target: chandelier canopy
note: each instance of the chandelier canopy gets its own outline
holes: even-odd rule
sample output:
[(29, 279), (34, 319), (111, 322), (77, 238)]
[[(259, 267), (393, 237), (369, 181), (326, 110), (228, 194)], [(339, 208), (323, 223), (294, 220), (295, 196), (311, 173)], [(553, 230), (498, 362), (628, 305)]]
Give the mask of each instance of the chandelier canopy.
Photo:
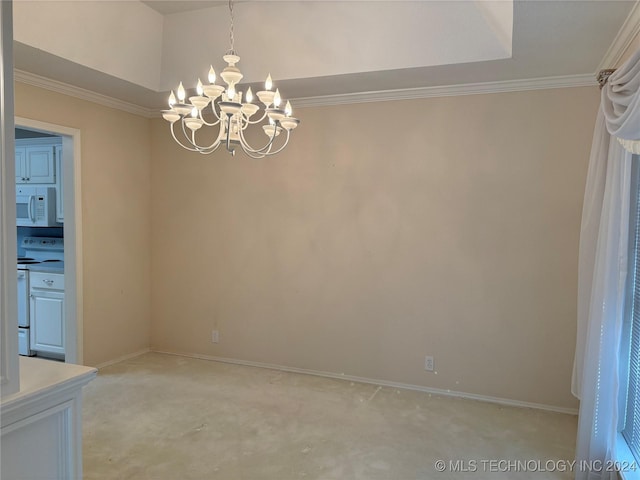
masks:
[[(243, 75), (236, 65), (240, 60), (234, 49), (233, 12), (232, 0), (229, 0), (230, 21), (230, 49), (222, 58), (228, 64), (220, 74), (227, 87), (216, 84), (216, 73), (211, 65), (208, 76), (208, 85), (204, 85), (198, 78), (195, 95), (186, 99), (186, 91), (181, 81), (175, 95), (173, 90), (169, 97), (169, 109), (161, 111), (163, 118), (170, 123), (171, 134), (176, 142), (187, 150), (204, 154), (213, 153), (223, 144), (233, 156), (238, 145), (250, 158), (261, 158), (281, 152), (288, 143), (291, 132), (301, 122), (292, 116), (291, 102), (287, 101), (285, 108), (281, 109), (282, 99), (278, 88), (273, 92), (273, 83), (269, 73), (265, 83), (265, 90), (256, 92), (259, 101), (264, 107), (262, 113), (256, 116), (261, 107), (254, 102), (254, 97), (250, 87), (246, 91), (243, 102), (243, 92), (237, 89)], [(251, 125), (259, 124), (263, 121), (262, 129), (267, 138), (266, 144), (253, 148), (245, 138), (245, 130)], [(217, 135), (212, 143), (203, 145), (197, 142), (197, 132), (203, 127), (217, 127)]]

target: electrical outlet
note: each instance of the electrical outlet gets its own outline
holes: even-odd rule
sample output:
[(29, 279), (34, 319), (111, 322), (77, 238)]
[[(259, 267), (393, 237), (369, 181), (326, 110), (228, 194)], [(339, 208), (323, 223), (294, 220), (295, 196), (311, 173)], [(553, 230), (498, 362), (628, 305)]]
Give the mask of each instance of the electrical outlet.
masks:
[(219, 343), (219, 331), (217, 330), (212, 330), (212, 343)]
[(434, 360), (433, 356), (426, 356), (425, 359), (425, 363), (424, 367), (426, 371), (429, 371), (433, 372), (434, 370)]

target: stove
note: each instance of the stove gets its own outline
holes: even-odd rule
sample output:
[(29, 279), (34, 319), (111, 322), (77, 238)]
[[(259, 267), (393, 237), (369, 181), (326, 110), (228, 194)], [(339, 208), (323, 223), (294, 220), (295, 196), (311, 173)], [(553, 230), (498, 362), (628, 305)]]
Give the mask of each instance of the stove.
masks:
[(28, 265), (41, 264), (61, 262), (64, 260), (52, 259), (40, 260), (30, 259), (26, 259), (22, 257), (19, 257), (17, 263), (18, 266), (23, 265)]
[(18, 257), (17, 262), (18, 265), (21, 265), (36, 264), (41, 262), (32, 258), (24, 257)]
[(25, 252), (25, 256), (16, 258), (18, 266), (23, 265), (32, 265), (47, 262), (60, 261), (64, 260), (64, 238), (42, 237), (24, 237), (20, 245)]

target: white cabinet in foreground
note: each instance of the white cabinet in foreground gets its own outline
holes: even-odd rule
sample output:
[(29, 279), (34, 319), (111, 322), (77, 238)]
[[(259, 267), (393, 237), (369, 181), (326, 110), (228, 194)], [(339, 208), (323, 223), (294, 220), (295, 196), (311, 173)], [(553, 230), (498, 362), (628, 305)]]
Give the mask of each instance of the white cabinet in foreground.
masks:
[(2, 459), (0, 466), (0, 479), (39, 479), (78, 480), (82, 478), (82, 432), (81, 417), (82, 403), (81, 388), (95, 377), (97, 371), (93, 368), (30, 357), (20, 357), (20, 390), (14, 394), (7, 395), (0, 400), (0, 408)]
[(31, 272), (30, 277), (30, 321), (31, 349), (37, 352), (42, 352), (65, 355), (64, 291), (64, 275), (55, 273)]

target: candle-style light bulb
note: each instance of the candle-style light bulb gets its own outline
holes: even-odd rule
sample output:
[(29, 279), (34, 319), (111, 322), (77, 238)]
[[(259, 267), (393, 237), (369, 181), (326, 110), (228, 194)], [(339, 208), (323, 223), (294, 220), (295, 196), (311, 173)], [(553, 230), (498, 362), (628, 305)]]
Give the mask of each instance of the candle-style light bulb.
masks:
[(177, 92), (178, 100), (182, 103), (184, 102), (186, 95), (185, 90), (183, 86), (182, 82), (180, 82)]
[(236, 93), (235, 89), (233, 85), (231, 85), (228, 87), (227, 94), (229, 101), (233, 102), (235, 97)]
[(198, 79), (197, 88), (197, 94), (200, 96), (202, 96), (204, 91), (203, 92), (203, 87), (202, 83), (200, 79)]
[(168, 103), (170, 108), (176, 103), (176, 98), (173, 91), (171, 91), (171, 93), (169, 97)]
[(292, 115), (292, 107), (290, 103), (290, 101), (287, 101), (285, 109), (285, 114), (288, 118), (289, 117)]
[(249, 87), (246, 93), (246, 99), (247, 103), (252, 103), (253, 99), (253, 94), (251, 88), (252, 87)]
[(265, 82), (265, 89), (267, 90), (271, 90), (273, 85), (272, 84), (272, 79), (270, 74), (269, 74)]
[(279, 91), (279, 89), (276, 89), (276, 92), (274, 98), (274, 105), (276, 108), (279, 107), (279, 106), (281, 102), (281, 97)]
[(197, 118), (198, 116), (198, 109), (195, 107), (194, 107), (191, 112), (191, 116), (194, 118)]
[(212, 66), (210, 66), (210, 69), (208, 75), (208, 80), (210, 84), (214, 84), (216, 79), (216, 74)]

